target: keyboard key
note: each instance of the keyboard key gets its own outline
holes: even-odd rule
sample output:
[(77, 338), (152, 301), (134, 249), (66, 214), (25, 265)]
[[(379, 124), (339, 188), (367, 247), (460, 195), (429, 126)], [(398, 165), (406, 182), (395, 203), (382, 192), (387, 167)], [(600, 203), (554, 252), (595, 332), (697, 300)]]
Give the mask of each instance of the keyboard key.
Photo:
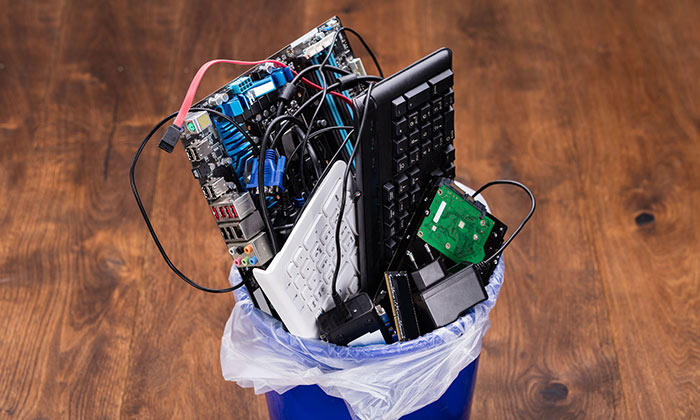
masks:
[[(317, 273), (323, 273), (330, 261), (328, 257), (324, 253), (324, 258), (319, 258), (316, 262)], [(308, 279), (308, 283), (309, 287), (313, 290), (316, 286), (319, 280), (319, 276), (316, 275)]]
[(410, 182), (408, 177), (406, 174), (402, 174), (396, 177), (396, 179), (398, 188), (397, 189), (397, 194), (400, 195), (407, 191)]
[(307, 260), (304, 265), (300, 271), (301, 275), (304, 279), (306, 279), (310, 278), (313, 274), (315, 270), (314, 264), (311, 260)]
[(408, 130), (410, 131), (414, 129), (418, 129), (420, 121), (419, 113), (417, 111), (409, 114), (407, 118), (408, 120)]
[(454, 139), (454, 111), (451, 106), (444, 116), (444, 135), (448, 142)]
[(410, 194), (410, 198), (411, 204), (417, 204), (421, 197), (421, 189), (416, 184), (411, 190), (409, 194)]
[(354, 245), (354, 236), (350, 235), (343, 239), (341, 243), (341, 247), (343, 250), (343, 255), (347, 255), (351, 250)]
[(398, 139), (394, 139), (393, 144), (394, 142), (394, 154), (396, 155), (400, 155), (406, 153), (407, 150), (408, 140), (406, 136), (404, 136)]
[(448, 69), (446, 70), (430, 79), (429, 79), (428, 83), (432, 89), (432, 94), (435, 96), (444, 92), (453, 85), (453, 72)]
[(384, 227), (385, 236), (391, 237), (395, 236), (398, 231), (398, 229), (395, 222), (393, 220), (389, 222), (385, 222)]
[(442, 133), (436, 133), (433, 138), (433, 148), (436, 149), (442, 145), (443, 143), (443, 137)]
[(386, 203), (390, 203), (394, 201), (395, 199), (395, 188), (394, 184), (390, 181), (389, 181), (384, 184), (383, 189), (384, 194), (383, 195), (385, 204)]
[[(315, 293), (316, 298), (322, 301), (331, 295), (327, 294), (329, 293), (329, 286), (323, 285), (320, 286)], [(331, 282), (332, 280), (332, 273), (331, 275)]]
[(310, 312), (315, 313), (318, 308), (318, 304), (314, 297), (314, 299), (307, 300), (307, 308)]
[(454, 104), (454, 93), (451, 87), (443, 97), (443, 105), (445, 108)]
[(351, 281), (348, 289), (351, 295), (353, 295), (359, 292), (359, 282), (357, 278), (358, 277), (353, 277)]
[(443, 116), (439, 115), (432, 119), (433, 133), (442, 133), (443, 131), (444, 125), (444, 121)]
[(430, 96), (430, 86), (425, 82), (407, 92), (403, 95), (407, 102), (408, 109), (411, 110), (416, 108), (420, 105), (428, 100)]
[(421, 157), (426, 158), (432, 150), (432, 143), (431, 139), (427, 139), (421, 146)]
[(359, 266), (357, 254), (357, 247), (355, 247), (350, 254), (347, 259), (351, 262), (355, 271), (355, 273), (359, 275), (360, 269), (359, 271)]
[(419, 148), (413, 148), (413, 149), (409, 151), (409, 154), (408, 165), (411, 166), (418, 162), (418, 161), (420, 157), (420, 152)]
[(403, 172), (407, 167), (408, 163), (408, 159), (405, 155), (401, 157), (397, 158), (394, 159), (394, 171), (398, 173)]
[[(324, 227), (324, 231), (322, 233), (320, 237), (320, 240), (323, 245), (327, 245), (328, 244), (333, 240), (334, 240), (333, 235), (334, 232), (332, 232), (331, 227), (327, 225), (327, 226)], [(318, 257), (318, 255), (314, 255), (314, 259)], [(320, 252), (320, 247), (319, 250)]]
[(301, 268), (306, 258), (305, 257), (306, 252), (303, 248), (298, 248), (293, 255), (293, 261), (297, 268)]
[(298, 293), (296, 286), (297, 285), (293, 282), (291, 281), (286, 284), (285, 289), (286, 293), (292, 297)]
[(421, 136), (421, 140), (425, 140), (431, 137), (432, 133), (432, 128), (430, 123), (427, 123), (423, 125), (422, 124), (420, 132)]
[[(331, 284), (334, 273), (335, 261), (334, 259), (332, 264), (329, 265), (330, 269), (323, 273), (323, 279), (326, 284)], [(319, 292), (318, 291), (322, 286), (315, 291)]]
[(355, 271), (352, 266), (348, 261), (345, 261), (341, 267), (341, 269), (339, 273), (338, 279), (344, 279), (351, 278), (355, 273)]
[(430, 104), (427, 104), (420, 108), (420, 120), (423, 124), (424, 123), (430, 120), (431, 112), (431, 108)]
[(351, 232), (347, 225), (344, 222), (342, 225), (341, 223), (341, 228), (339, 233), (340, 235), (341, 242), (347, 238), (352, 236)]
[(299, 270), (296, 265), (292, 262), (290, 262), (287, 267), (286, 271), (287, 273), (291, 279), (295, 279), (297, 278), (299, 274)]
[(450, 178), (454, 178), (456, 174), (456, 170), (455, 166), (453, 162), (451, 162), (445, 170), (444, 172), (446, 177)]
[(407, 103), (404, 97), (397, 97), (399, 98), (395, 98), (392, 102), (392, 112), (393, 118), (399, 118), (403, 116), (406, 112), (407, 110)]
[(420, 140), (420, 132), (418, 129), (411, 131), (408, 138), (408, 146), (411, 147), (417, 146)]
[(337, 209), (339, 205), (339, 203), (335, 198), (335, 196), (330, 196), (324, 203), (322, 210), (323, 214), (328, 218), (332, 218), (334, 216), (332, 215), (337, 215)]
[(411, 186), (415, 185), (419, 182), (419, 178), (420, 170), (418, 167), (411, 167), (413, 168), (409, 169), (407, 173), (409, 178), (409, 182)]
[(437, 98), (432, 101), (432, 113), (435, 115), (439, 115), (441, 112), (443, 107), (443, 103), (442, 98)]
[(407, 122), (406, 118), (401, 118), (400, 120), (396, 121), (393, 122), (394, 128), (394, 136), (398, 138), (405, 135), (407, 128)]
[(402, 229), (403, 229), (407, 226), (410, 221), (410, 214), (406, 211), (404, 211), (399, 214), (399, 223)]
[(392, 205), (385, 205), (384, 208), (384, 215), (385, 219), (393, 220), (396, 216), (396, 211), (395, 207), (392, 202)]
[(346, 215), (343, 221), (345, 222), (352, 233), (352, 234), (356, 235), (358, 234), (356, 222), (356, 216), (353, 210), (355, 209), (351, 208), (350, 211), (353, 213), (351, 214)]
[(398, 202), (397, 209), (399, 212), (408, 211), (408, 207), (410, 204), (410, 198), (408, 194), (404, 192), (399, 198)]
[(303, 245), (306, 250), (311, 250), (316, 243), (318, 239), (318, 232), (314, 229), (310, 229), (305, 236), (303, 241)]
[(455, 157), (455, 149), (453, 145), (452, 144), (448, 144), (444, 149), (444, 153), (447, 159), (447, 161), (454, 161)]

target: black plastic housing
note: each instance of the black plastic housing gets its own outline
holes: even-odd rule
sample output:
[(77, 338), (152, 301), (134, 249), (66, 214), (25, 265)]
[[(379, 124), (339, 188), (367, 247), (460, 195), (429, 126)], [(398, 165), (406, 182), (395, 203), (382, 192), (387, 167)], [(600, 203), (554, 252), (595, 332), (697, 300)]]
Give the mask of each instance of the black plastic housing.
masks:
[(336, 307), (318, 317), (317, 323), (322, 333), (321, 338), (336, 345), (345, 345), (367, 333), (382, 330), (382, 334), (386, 337), (383, 330), (384, 326), (376, 312), (373, 303), (368, 294), (361, 293), (344, 303), (349, 313), (349, 318), (346, 318), (345, 312)]

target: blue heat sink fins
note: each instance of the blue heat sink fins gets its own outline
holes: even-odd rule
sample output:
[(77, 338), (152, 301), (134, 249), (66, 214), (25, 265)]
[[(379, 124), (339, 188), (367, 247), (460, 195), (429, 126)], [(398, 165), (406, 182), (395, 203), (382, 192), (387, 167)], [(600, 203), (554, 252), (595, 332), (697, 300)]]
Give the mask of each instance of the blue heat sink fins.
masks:
[[(248, 76), (239, 77), (228, 85), (231, 91), (231, 99), (217, 107), (221, 112), (230, 117), (237, 117), (250, 107), (249, 101), (277, 89), (292, 80), (294, 76), (290, 68), (282, 67), (274, 70), (269, 75), (258, 81), (254, 81)], [(252, 146), (233, 124), (225, 120), (218, 122), (214, 120), (215, 126), (219, 133), (225, 152), (232, 160), (231, 164), (242, 185), (246, 185), (245, 178), (246, 163), (253, 158)], [(272, 161), (276, 168), (280, 167), (273, 174), (269, 184), (266, 171), (265, 185), (272, 185), (282, 188), (282, 178), (284, 170), (284, 157), (280, 157), (276, 163)], [(252, 97), (246, 97), (246, 92), (253, 93)], [(257, 174), (254, 181), (257, 187)], [(254, 163), (257, 167), (257, 158)], [(283, 160), (280, 166), (279, 159)], [(248, 92), (253, 88), (254, 92)]]
[(224, 147), (225, 152), (232, 160), (231, 164), (237, 176), (239, 177), (241, 184), (245, 185), (244, 177), (245, 165), (248, 160), (252, 157), (253, 153), (251, 145), (246, 139), (243, 134), (239, 132), (237, 128), (229, 122), (225, 120), (218, 122), (215, 119), (215, 125), (220, 134), (221, 141)]

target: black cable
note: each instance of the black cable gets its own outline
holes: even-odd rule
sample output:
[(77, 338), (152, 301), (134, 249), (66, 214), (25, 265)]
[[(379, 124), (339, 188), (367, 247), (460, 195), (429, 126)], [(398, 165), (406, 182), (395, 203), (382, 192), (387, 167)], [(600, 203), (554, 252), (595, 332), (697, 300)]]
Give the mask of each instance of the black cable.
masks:
[[(350, 130), (341, 144), (329, 161), (326, 167), (318, 179), (314, 187), (309, 194), (306, 201), (307, 202), (312, 198), (319, 186), (321, 182), (330, 170), (332, 165), (339, 156), (344, 149), (349, 140), (354, 133), (354, 129)], [(295, 223), (301, 215), (300, 211), (296, 218)]]
[[(294, 78), (290, 81), (289, 85), (294, 86), (300, 81), (303, 76), (310, 72), (318, 69), (323, 67), (327, 70), (344, 75), (348, 75), (352, 74), (350, 71), (334, 66), (333, 66), (317, 64), (306, 67), (297, 73)], [(287, 92), (285, 92), (280, 98), (278, 102), (278, 108), (276, 112), (276, 116), (282, 115), (284, 108), (284, 103), (289, 101), (292, 97), (286, 97)], [(289, 95), (297, 89), (293, 88), (289, 93)]]
[(131, 188), (140, 211), (148, 229), (150, 234), (154, 241), (162, 257), (171, 270), (189, 285), (199, 290), (211, 293), (228, 293), (239, 288), (245, 284), (243, 282), (231, 287), (223, 289), (213, 289), (202, 286), (194, 282), (185, 275), (172, 263), (159, 240), (157, 235), (151, 223), (146, 210), (140, 198), (135, 181), (135, 169), (139, 158), (143, 150), (156, 131), (177, 115), (177, 111), (162, 120), (152, 128), (138, 148), (134, 156), (129, 173)]
[[(318, 114), (325, 102), (328, 89), (325, 76), (325, 68), (329, 59), (332, 54), (338, 38), (341, 32), (348, 31), (354, 34), (361, 42), (370, 55), (376, 65), (381, 77), (383, 78), (383, 72), (374, 53), (359, 33), (350, 28), (344, 27), (340, 27), (336, 31), (328, 48), (325, 56), (319, 67), (320, 80), (323, 88), (323, 95), (309, 123), (306, 136), (303, 141), (305, 143), (307, 142), (310, 131), (313, 127)], [(302, 188), (307, 191), (305, 176), (304, 177), (303, 165), (305, 150), (305, 146), (302, 146), (300, 164), (300, 175), (302, 183)]]
[(476, 198), (481, 192), (494, 185), (513, 185), (518, 187), (527, 193), (531, 201), (531, 209), (527, 215), (513, 233), (508, 238), (499, 249), (488, 258), (477, 265), (485, 265), (502, 253), (505, 249), (521, 230), (531, 217), (535, 211), (536, 203), (533, 193), (523, 184), (517, 181), (511, 180), (494, 180), (483, 185), (472, 194), (472, 198), (476, 199)]
[(270, 237), (271, 246), (273, 250), (273, 254), (277, 254), (279, 248), (277, 242), (276, 236), (271, 223), (265, 200), (264, 177), (264, 163), (267, 144), (274, 126), (282, 122), (289, 121), (302, 127), (305, 127), (305, 123), (294, 116), (290, 115), (283, 115), (278, 117), (277, 117), (268, 125), (260, 143), (259, 157), (258, 160), (258, 202), (261, 215), (266, 228), (269, 233)]
[(236, 127), (236, 128), (251, 144), (255, 144), (255, 140), (251, 137), (245, 128), (243, 127), (236, 121), (231, 117), (226, 115), (223, 113), (215, 109), (206, 108), (198, 107), (194, 107), (189, 109), (189, 111), (204, 111), (212, 113), (224, 119)]
[[(308, 98), (297, 110), (293, 115), (298, 116), (298, 114), (319, 97), (324, 93), (320, 90)], [(369, 75), (367, 76), (358, 76), (357, 78), (358, 82), (363, 83), (377, 82), (383, 80), (378, 76)], [(340, 86), (340, 82), (336, 82), (328, 86), (328, 91), (334, 90)]]
[[(330, 131), (345, 129), (346, 130), (350, 130), (354, 128), (351, 126), (329, 126), (331, 127), (326, 127), (318, 130), (310, 134), (307, 138), (310, 140), (318, 136), (326, 133)], [(286, 165), (289, 166), (292, 159), (295, 155), (300, 149), (303, 143), (301, 141), (295, 148), (289, 156), (288, 156)], [(286, 172), (286, 167), (285, 170)]]
[[(372, 83), (368, 87), (359, 129), (353, 149), (346, 166), (342, 182), (342, 191), (338, 217), (335, 232), (336, 258), (336, 264), (333, 276), (331, 289), (332, 293), (332, 297), (337, 308), (343, 312), (347, 318), (349, 314), (344, 302), (337, 291), (337, 280), (339, 273), (341, 262), (341, 258), (340, 235), (341, 225), (344, 214), (347, 190), (347, 183), (352, 163), (358, 150), (361, 146), (361, 139), (364, 132), (364, 128), (367, 118), (369, 107), (371, 100), (371, 95), (374, 84)], [(357, 109), (354, 111), (357, 113)]]
[(353, 29), (348, 27), (344, 27), (340, 29), (340, 30), (349, 32), (356, 36), (360, 41), (365, 49), (369, 54), (373, 61), (377, 69), (380, 76), (384, 79), (384, 75), (380, 65), (373, 51), (365, 41), (360, 34)]
[[(320, 166), (320, 159), (312, 143), (308, 141), (311, 137), (311, 135), (306, 137), (307, 142), (300, 141), (296, 148), (293, 150), (292, 155), (297, 151), (301, 149), (301, 146), (306, 145), (306, 148), (310, 156), (310, 160), (315, 174), (318, 179), (322, 170)], [(298, 126), (294, 126), (292, 129), (297, 135), (300, 139), (304, 139), (305, 134)], [(289, 159), (291, 160), (291, 155)], [(286, 163), (289, 164), (289, 161)]]
[[(322, 66), (325, 70), (329, 70), (333, 72), (338, 73), (345, 75), (353, 74), (349, 71), (335, 66), (331, 66), (326, 64), (316, 64), (304, 68), (297, 73), (290, 83), (294, 84), (298, 83), (301, 78), (308, 73), (320, 69)], [(332, 43), (331, 47), (334, 45)]]

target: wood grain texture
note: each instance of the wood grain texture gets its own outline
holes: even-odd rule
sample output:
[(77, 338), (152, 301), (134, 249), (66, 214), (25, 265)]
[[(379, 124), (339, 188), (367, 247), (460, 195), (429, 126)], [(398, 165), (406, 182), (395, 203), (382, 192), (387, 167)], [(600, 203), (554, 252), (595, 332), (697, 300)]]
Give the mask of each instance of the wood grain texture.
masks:
[[(265, 57), (322, 20), (336, 14), (366, 37), (389, 75), (441, 46), (451, 47), (454, 56), (458, 178), (474, 187), (493, 178), (516, 178), (529, 184), (539, 199), (536, 215), (507, 253), (506, 281), (484, 343), (473, 409), (474, 418), (698, 418), (699, 365), (700, 219), (700, 5), (694, 1), (524, 2), (474, 0), (463, 3), (404, 1), (213, 2), (179, 1), (159, 5), (150, 2), (116, 1), (88, 4), (74, 0), (22, 2), (0, 1), (0, 107), (0, 331), (0, 418), (268, 418), (264, 398), (221, 379), (218, 355), (222, 329), (234, 302), (231, 296), (208, 296), (188, 288), (170, 273), (149, 239), (128, 188), (127, 173), (134, 150), (151, 125), (178, 106), (190, 78), (200, 64), (214, 57), (252, 59)], [(136, 180), (168, 253), (184, 271), (209, 286), (224, 287), (230, 261), (181, 152), (166, 156), (151, 146), (141, 160)], [(527, 209), (527, 199), (504, 188), (486, 193), (493, 210), (511, 227)], [(211, 91), (240, 72), (240, 68), (216, 67), (206, 76), (201, 92)]]

